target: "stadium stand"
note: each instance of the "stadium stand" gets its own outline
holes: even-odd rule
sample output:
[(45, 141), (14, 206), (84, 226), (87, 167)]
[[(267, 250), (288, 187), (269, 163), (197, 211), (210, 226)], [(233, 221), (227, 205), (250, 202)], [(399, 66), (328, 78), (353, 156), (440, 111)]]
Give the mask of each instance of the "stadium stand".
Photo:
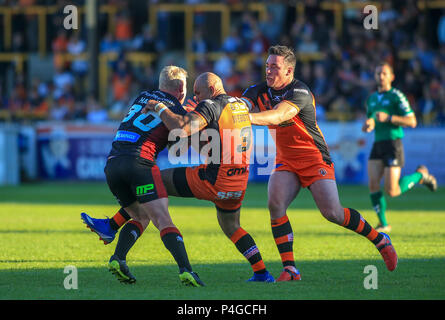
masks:
[[(0, 121), (71, 120), (83, 120), (94, 123), (121, 118), (132, 98), (143, 88), (150, 88), (156, 86), (158, 69), (170, 63), (180, 64), (188, 69), (191, 80), (199, 72), (212, 70), (222, 77), (231, 95), (239, 96), (243, 90), (263, 77), (263, 58), (269, 45), (280, 43), (292, 46), (299, 53), (296, 74), (312, 88), (315, 94), (319, 116), (329, 120), (345, 121), (364, 118), (364, 100), (374, 88), (373, 73), (375, 64), (382, 60), (389, 61), (394, 67), (396, 76), (395, 87), (406, 93), (420, 123), (425, 126), (444, 126), (445, 119), (445, 1), (373, 1), (379, 10), (379, 30), (367, 30), (363, 28), (363, 1), (324, 1), (310, 0), (293, 4), (281, 1), (251, 2), (232, 0), (223, 2), (194, 0), (176, 1), (101, 1), (99, 9), (99, 91), (97, 97), (90, 92), (86, 80), (88, 65), (86, 49), (85, 1), (15, 0), (0, 0), (0, 117)], [(63, 26), (63, 6), (74, 3), (79, 9), (79, 30), (65, 30)]]

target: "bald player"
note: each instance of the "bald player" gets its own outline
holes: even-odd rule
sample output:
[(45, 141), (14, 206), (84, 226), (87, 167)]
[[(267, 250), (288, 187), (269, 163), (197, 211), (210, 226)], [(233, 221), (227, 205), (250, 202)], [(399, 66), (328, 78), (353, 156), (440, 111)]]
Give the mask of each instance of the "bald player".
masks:
[(223, 232), (235, 245), (238, 250), (249, 262), (254, 273), (248, 281), (263, 282), (274, 282), (274, 278), (267, 270), (254, 240), (240, 225), (240, 210), (247, 186), (249, 173), (249, 162), (252, 145), (252, 132), (248, 109), (245, 103), (238, 98), (227, 95), (221, 80), (216, 74), (208, 72), (202, 74), (195, 80), (194, 87), (195, 100), (198, 104), (194, 110), (184, 115), (176, 114), (170, 111), (162, 101), (149, 100), (143, 112), (154, 111), (160, 118), (169, 130), (177, 130), (179, 137), (188, 137), (198, 132), (212, 138), (207, 145), (208, 154), (205, 164), (192, 167), (181, 167), (168, 169), (161, 172), (162, 178), (169, 196), (188, 197), (211, 201), (215, 204), (219, 224)]

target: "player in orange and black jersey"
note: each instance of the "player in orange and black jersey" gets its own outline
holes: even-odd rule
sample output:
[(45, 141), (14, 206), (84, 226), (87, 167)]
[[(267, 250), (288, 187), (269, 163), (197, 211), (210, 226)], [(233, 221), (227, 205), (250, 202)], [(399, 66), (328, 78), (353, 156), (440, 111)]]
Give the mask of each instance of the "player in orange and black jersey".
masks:
[(345, 227), (367, 237), (377, 248), (383, 257), (387, 267), (390, 271), (395, 270), (397, 263), (397, 256), (388, 235), (375, 231), (356, 210), (342, 207), (339, 200), (335, 177), (334, 166), (330, 157), (327, 145), (317, 124), (316, 117), (315, 99), (307, 86), (299, 80), (294, 78), (294, 72), (296, 61), (295, 55), (291, 49), (284, 46), (274, 46), (269, 48), (266, 64), (266, 81), (258, 85), (251, 86), (243, 94), (243, 98), (251, 109), (250, 115), (252, 124), (261, 125), (267, 125), (271, 134), (275, 139), (277, 149), (276, 168), (270, 177), (268, 188), (268, 204), (271, 220), (272, 232), (281, 257), (284, 269), (277, 281), (301, 280), (301, 276), (295, 266), (293, 254), (293, 232), (286, 211), (302, 187), (308, 187), (322, 215), (328, 220)]
[[(192, 271), (181, 234), (172, 221), (168, 211), (168, 199), (159, 169), (155, 162), (157, 154), (168, 145), (168, 130), (156, 113), (150, 112), (141, 112), (145, 105), (150, 99), (156, 99), (163, 102), (173, 114), (183, 114), (187, 112), (181, 107), (186, 97), (186, 81), (187, 73), (184, 69), (169, 65), (162, 70), (159, 79), (159, 90), (142, 92), (133, 104), (119, 126), (104, 170), (109, 188), (122, 207), (120, 211), (125, 212), (133, 219), (121, 229), (115, 252), (109, 260), (109, 270), (122, 282), (132, 283), (136, 281), (135, 277), (130, 273), (126, 264), (127, 253), (144, 231), (150, 221), (159, 229), (161, 238), (165, 246), (170, 252), (178, 265), (180, 280), (187, 285), (200, 286), (204, 285), (197, 275)], [(115, 220), (95, 219), (82, 212), (81, 217), (88, 227), (106, 241), (112, 241), (116, 232), (110, 225)]]
[(183, 116), (171, 112), (164, 104), (157, 101), (150, 100), (147, 105), (147, 110), (155, 111), (170, 130), (178, 129), (178, 136), (186, 137), (199, 132), (205, 132), (206, 136), (211, 138), (209, 152), (206, 164), (193, 167), (184, 167), (162, 170), (162, 177), (169, 195), (183, 197), (194, 197), (200, 199), (212, 201), (216, 206), (218, 222), (224, 233), (235, 245), (240, 252), (250, 262), (254, 275), (248, 281), (274, 282), (272, 275), (267, 271), (259, 250), (251, 236), (240, 225), (240, 210), (247, 186), (249, 171), (249, 160), (252, 147), (252, 131), (247, 106), (240, 99), (226, 95), (221, 79), (213, 73), (204, 73), (197, 78), (194, 85), (195, 100), (199, 103), (194, 110)]
[[(280, 166), (286, 165), (289, 166), (315, 162), (322, 163), (326, 166), (326, 170), (330, 171), (332, 163), (326, 142), (321, 131), (318, 126), (316, 120), (315, 100), (309, 88), (302, 81), (293, 78), (290, 83), (283, 88), (278, 90), (268, 86), (266, 81), (248, 88), (243, 94), (242, 99), (247, 103), (250, 108), (257, 107), (259, 111), (265, 111), (274, 109), (280, 103), (284, 101), (295, 109), (298, 113), (291, 118), (278, 124), (269, 126), (276, 134), (275, 139), (277, 150), (276, 163)], [(305, 181), (301, 181), (303, 187), (309, 186), (313, 180), (308, 176)], [(331, 178), (335, 178), (332, 174)]]

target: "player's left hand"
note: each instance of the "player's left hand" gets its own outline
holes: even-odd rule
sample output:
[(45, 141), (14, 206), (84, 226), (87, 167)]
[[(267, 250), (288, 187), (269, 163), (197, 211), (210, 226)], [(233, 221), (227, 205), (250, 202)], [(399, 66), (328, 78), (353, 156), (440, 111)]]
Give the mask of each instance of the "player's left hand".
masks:
[(184, 104), (184, 109), (188, 112), (189, 112), (195, 109), (197, 105), (197, 102), (196, 101), (192, 99), (188, 99), (185, 105)]
[(150, 99), (145, 106), (141, 111), (142, 113), (146, 113), (150, 111), (154, 111), (154, 107), (159, 103), (159, 101)]
[(390, 117), (391, 116), (387, 113), (383, 112), (376, 112), (375, 116), (377, 121), (380, 122), (388, 122)]

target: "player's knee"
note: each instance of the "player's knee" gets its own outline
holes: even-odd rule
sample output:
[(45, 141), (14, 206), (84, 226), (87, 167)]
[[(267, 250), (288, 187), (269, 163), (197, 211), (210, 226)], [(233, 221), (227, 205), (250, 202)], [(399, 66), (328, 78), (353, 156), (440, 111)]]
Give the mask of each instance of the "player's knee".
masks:
[(147, 217), (144, 216), (142, 217), (141, 218), (137, 220), (140, 224), (141, 225), (143, 230), (145, 230), (149, 224), (151, 220)]
[(221, 223), (220, 225), (223, 232), (226, 236), (230, 239), (235, 232), (240, 228), (240, 225), (234, 222), (228, 222), (226, 221), (225, 223)]
[(278, 201), (277, 199), (270, 198), (268, 201), (268, 208), (270, 212), (271, 216), (282, 216), (282, 212), (286, 212), (287, 208), (285, 206), (282, 201)]
[(368, 184), (370, 192), (376, 192), (380, 190), (380, 181), (371, 180), (370, 179)]
[(217, 216), (220, 227), (224, 234), (229, 238), (240, 228), (239, 220), (239, 216), (237, 217), (236, 213), (227, 213), (220, 211), (222, 210), (217, 210)]
[(387, 187), (385, 185), (385, 192), (388, 196), (392, 197), (396, 197), (400, 195), (400, 190), (399, 188)]
[(324, 218), (328, 220), (330, 222), (338, 224), (342, 224), (344, 220), (344, 213), (343, 209), (330, 208), (326, 208), (321, 210), (320, 211)]
[(158, 230), (161, 230), (168, 227), (175, 227), (175, 226), (168, 212), (169, 211), (158, 211), (160, 210), (153, 212), (149, 217), (150, 219), (153, 223)]

